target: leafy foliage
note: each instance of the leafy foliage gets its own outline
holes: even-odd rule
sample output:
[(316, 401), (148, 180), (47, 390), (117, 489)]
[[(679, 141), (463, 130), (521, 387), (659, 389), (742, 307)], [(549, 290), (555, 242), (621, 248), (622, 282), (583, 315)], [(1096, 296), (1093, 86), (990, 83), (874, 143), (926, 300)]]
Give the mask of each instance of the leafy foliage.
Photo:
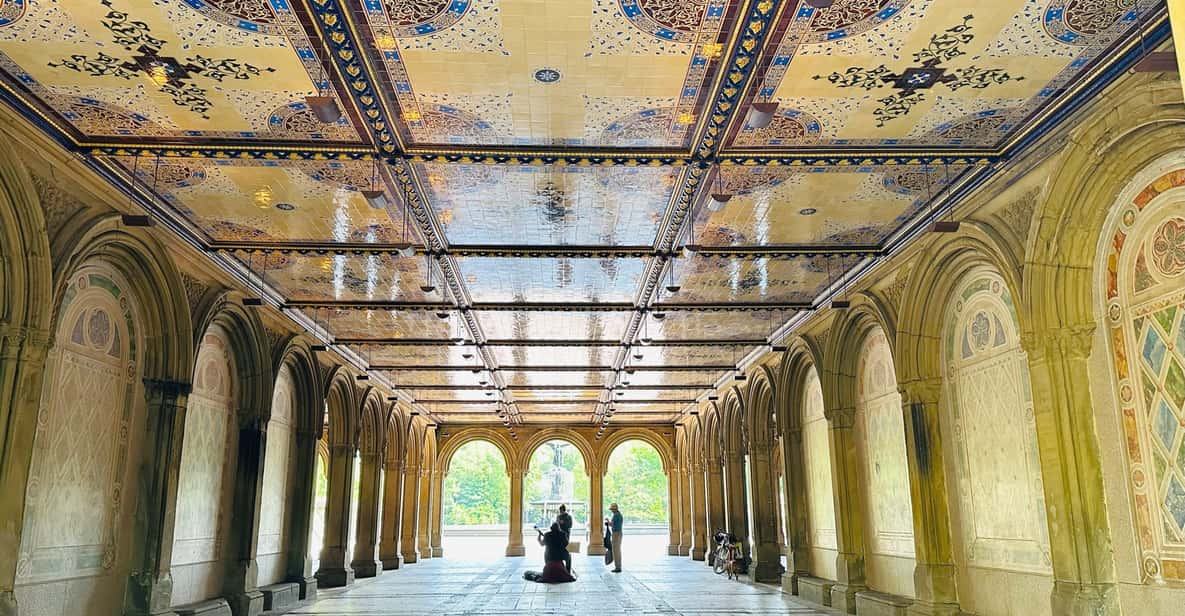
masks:
[(447, 525), (466, 525), (507, 524), (509, 520), (509, 479), (501, 452), (491, 443), (484, 441), (473, 441), (463, 446), (453, 455), (443, 487), (443, 523)]
[(668, 522), (668, 484), (658, 452), (649, 444), (639, 440), (630, 440), (619, 445), (610, 456), (603, 484), (605, 511), (608, 516), (608, 504), (617, 502), (626, 523), (664, 524)]

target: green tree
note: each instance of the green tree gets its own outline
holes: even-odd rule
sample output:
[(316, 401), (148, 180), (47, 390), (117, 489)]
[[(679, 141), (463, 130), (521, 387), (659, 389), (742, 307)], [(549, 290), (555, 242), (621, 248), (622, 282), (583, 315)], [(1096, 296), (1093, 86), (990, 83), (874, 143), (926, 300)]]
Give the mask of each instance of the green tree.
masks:
[(443, 487), (443, 516), (445, 525), (474, 525), (505, 524), (509, 523), (509, 482), (504, 459), (497, 447), (487, 441), (474, 441), (461, 446), (452, 457)]
[(604, 501), (604, 510), (608, 516), (608, 504), (615, 502), (619, 504), (625, 523), (658, 524), (668, 524), (668, 482), (662, 468), (661, 460), (656, 450), (645, 441), (631, 440), (618, 445), (611, 454), (603, 483)]
[[(530, 516), (530, 502), (542, 500), (547, 497), (549, 488), (542, 481), (544, 473), (551, 467), (553, 460), (553, 451), (549, 444), (554, 443), (559, 444), (563, 453), (561, 466), (573, 474), (573, 500), (587, 503), (589, 492), (589, 480), (582, 455), (573, 445), (564, 441), (548, 441), (537, 447), (530, 458), (527, 471), (524, 477), (524, 517)], [(587, 508), (584, 510), (575, 510), (574, 520), (578, 526), (586, 523)], [(524, 519), (531, 524), (537, 520)]]

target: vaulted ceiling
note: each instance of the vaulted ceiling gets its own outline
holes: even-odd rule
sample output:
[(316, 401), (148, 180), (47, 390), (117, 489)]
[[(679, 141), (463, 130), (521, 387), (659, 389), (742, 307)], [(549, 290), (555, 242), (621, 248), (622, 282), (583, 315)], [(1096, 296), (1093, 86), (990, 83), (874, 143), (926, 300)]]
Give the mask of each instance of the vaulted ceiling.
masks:
[[(1111, 0), (836, 0), (824, 9), (809, 0), (5, 0), (0, 3), (0, 72), (5, 100), (86, 161), (178, 237), (194, 245), (378, 380), (405, 392), (441, 422), (585, 423), (623, 422), (668, 422), (793, 320), (824, 302), (838, 280), (904, 244), (946, 206), (974, 191), (1003, 162), (1062, 120), (1164, 32), (1164, 2)], [(753, 103), (777, 103), (767, 128), (746, 119)]]

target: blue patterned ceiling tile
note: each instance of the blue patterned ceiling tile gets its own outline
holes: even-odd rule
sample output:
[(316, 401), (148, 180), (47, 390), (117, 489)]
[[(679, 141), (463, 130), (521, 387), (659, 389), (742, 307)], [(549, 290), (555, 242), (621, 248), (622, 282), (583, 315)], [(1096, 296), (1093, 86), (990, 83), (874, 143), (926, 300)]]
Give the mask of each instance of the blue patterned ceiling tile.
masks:
[(1150, 323), (1146, 328), (1141, 354), (1144, 359), (1152, 369), (1155, 375), (1159, 375), (1163, 364), (1166, 348), (1157, 331)]
[(1165, 450), (1171, 454), (1177, 430), (1180, 424), (1178, 419), (1164, 399), (1161, 398), (1157, 400), (1154, 422), (1154, 432), (1160, 440)]

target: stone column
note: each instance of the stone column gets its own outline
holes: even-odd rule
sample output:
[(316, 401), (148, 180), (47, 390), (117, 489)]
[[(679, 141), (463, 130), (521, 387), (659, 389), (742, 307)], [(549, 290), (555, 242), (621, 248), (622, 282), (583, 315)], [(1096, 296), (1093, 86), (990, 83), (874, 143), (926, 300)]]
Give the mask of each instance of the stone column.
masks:
[(701, 463), (692, 467), (690, 481), (691, 490), (692, 530), (692, 543), (690, 555), (693, 560), (704, 560), (709, 550), (708, 541), (709, 532), (707, 528), (706, 497), (706, 487), (704, 467)]
[(263, 594), (258, 589), (258, 570), (256, 558), (261, 510), (264, 466), (267, 442), (267, 418), (252, 414), (248, 411), (240, 422), (235, 473), (230, 533), (228, 545), (230, 552), (223, 592), (235, 616), (255, 616), (263, 612)]
[(51, 343), (47, 333), (18, 329), (0, 329), (0, 495), (0, 527), (8, 529), (0, 533), (0, 556), (0, 614), (17, 614), (14, 592), (17, 560), (15, 556), (20, 551), (21, 531), (24, 516), (26, 491), (32, 457), (39, 405), (46, 371), (46, 360)]
[(132, 615), (168, 614), (171, 601), (172, 581), (170, 569), (174, 534), (178, 484), (188, 395), (192, 386), (184, 382), (145, 380), (147, 403), (145, 444), (138, 474), (139, 494), (136, 505), (135, 530), (132, 534), (131, 569), (125, 596), (125, 613)]
[(439, 470), (432, 472), (432, 494), (430, 543), (431, 555), (435, 559), (443, 556), (442, 541), (442, 525), (443, 521), (442, 514), (443, 484), (446, 475)]
[(289, 546), (286, 581), (298, 584), (300, 599), (306, 600), (316, 597), (317, 583), (312, 570), (313, 556), (311, 552), (310, 539), (315, 501), (316, 464), (317, 460), (316, 445), (319, 436), (312, 430), (298, 430), (296, 434), (296, 460), (293, 478), (295, 485), (292, 497), (292, 515), (288, 530), (287, 546)]
[(319, 570), (315, 573), (319, 586), (327, 588), (349, 585), (354, 581), (355, 573), (347, 562), (350, 522), (355, 446), (349, 443), (335, 443), (329, 445), (328, 494), (325, 521), (324, 543), (320, 555)]
[(786, 544), (787, 566), (782, 578), (782, 588), (787, 592), (798, 595), (798, 578), (809, 576), (810, 550), (809, 541), (808, 498), (806, 492), (805, 463), (801, 428), (795, 423), (786, 432), (783, 438), (783, 472), (786, 479), (786, 500), (784, 513), (787, 531)]
[(751, 529), (754, 544), (753, 561), (749, 569), (749, 575), (755, 582), (777, 582), (780, 578), (780, 552), (777, 541), (776, 516), (777, 501), (773, 478), (771, 444), (756, 442), (752, 445), (749, 459), (751, 484), (749, 489), (752, 496), (753, 518), (755, 528)]
[[(705, 468), (707, 531), (710, 543), (716, 532), (727, 530), (726, 510), (723, 469), (719, 458), (707, 458)], [(706, 559), (708, 565), (715, 565), (714, 551), (716, 546), (713, 542), (709, 547)]]
[(525, 556), (525, 547), (523, 541), (523, 515), (524, 481), (525, 469), (508, 467), (508, 471), (510, 482), (510, 509), (508, 543), (506, 550), (506, 556), (510, 557)]
[(400, 568), (403, 564), (403, 557), (400, 551), (400, 537), (402, 533), (403, 488), (404, 474), (401, 462), (388, 460), (385, 470), (385, 478), (382, 502), (382, 525), (379, 549), (379, 557), (384, 570), (391, 570)]
[(590, 485), (589, 491), (590, 496), (586, 553), (590, 555), (603, 555), (606, 551), (603, 544), (604, 497), (603, 492), (603, 470), (590, 465), (586, 467), (589, 473)]
[(1054, 581), (1052, 613), (1079, 616), (1120, 613), (1109, 521), (1107, 516), (1098, 433), (1089, 389), (1083, 385), (1091, 380), (1088, 367), (1094, 324), (1042, 333), (1024, 340), (1030, 367), (1037, 437), (1046, 506)]
[(682, 513), (680, 509), (681, 503), (679, 484), (680, 471), (676, 468), (668, 474), (669, 510), (669, 534), (668, 555), (679, 555), (680, 550), (681, 530)]
[(949, 510), (940, 426), (939, 400), (942, 389), (942, 378), (934, 377), (901, 384), (907, 456), (914, 526), (916, 564), (914, 574), (915, 599), (908, 612), (913, 615), (957, 616), (960, 612), (956, 588), (957, 573), (952, 554)]
[(382, 572), (384, 566), (379, 562), (377, 549), (378, 537), (378, 523), (382, 481), (382, 455), (377, 452), (369, 452), (361, 454), (359, 500), (357, 511), (355, 541), (351, 566), (358, 578), (374, 577)]
[(428, 559), (432, 557), (430, 541), (432, 502), (432, 474), (430, 469), (422, 468), (420, 472), (418, 510), (419, 508), (417, 535), (417, 547), (421, 559)]
[(417, 548), (417, 533), (419, 526), (420, 470), (418, 466), (406, 466), (403, 475), (403, 509), (402, 516), (403, 520), (401, 536), (401, 552), (404, 563), (409, 564), (415, 563), (419, 558), (419, 552)]
[(749, 532), (747, 515), (746, 490), (744, 483), (744, 459), (742, 453), (725, 453), (725, 482), (729, 531), (733, 533), (742, 544), (742, 551), (745, 556), (750, 556), (751, 550), (749, 543)]
[(680, 511), (681, 515), (680, 532), (680, 543), (679, 556), (691, 556), (693, 537), (693, 519), (691, 485), (691, 466), (684, 466), (679, 475), (680, 489)]
[(837, 532), (836, 583), (831, 589), (832, 607), (855, 614), (855, 593), (867, 589), (864, 564), (864, 507), (861, 496), (859, 470), (860, 460), (854, 432), (855, 408), (828, 409), (826, 413), (829, 424), (830, 462), (833, 481), (833, 498)]

